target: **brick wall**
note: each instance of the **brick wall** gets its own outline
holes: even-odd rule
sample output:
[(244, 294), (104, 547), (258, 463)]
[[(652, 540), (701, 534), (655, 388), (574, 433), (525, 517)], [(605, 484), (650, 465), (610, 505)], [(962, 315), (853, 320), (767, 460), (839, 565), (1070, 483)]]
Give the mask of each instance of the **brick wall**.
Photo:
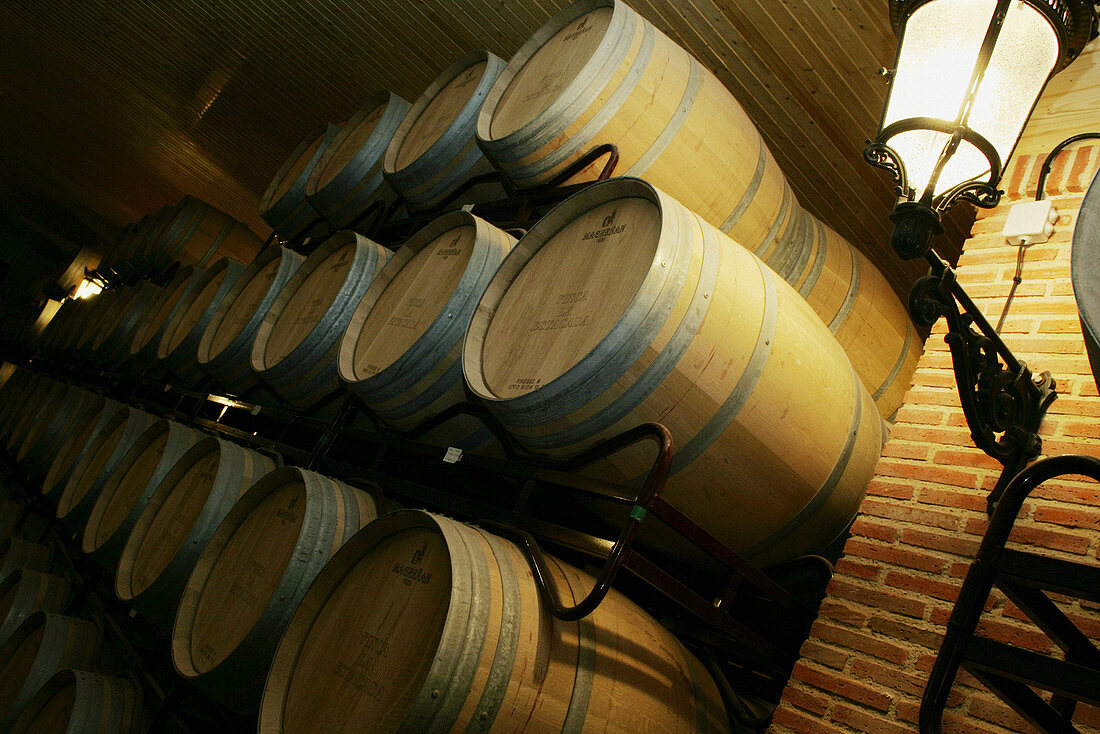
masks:
[[(956, 595), (986, 527), (985, 502), (1001, 466), (974, 447), (959, 404), (942, 319), (931, 335), (835, 575), (770, 731), (779, 734), (899, 733), (916, 731), (920, 699)], [(1023, 278), (1001, 334), (1013, 352), (1036, 372), (1048, 370), (1056, 377), (1059, 396), (1041, 426), (1044, 456), (1077, 453), (1100, 457), (1100, 402), (1084, 351), (1070, 280), (1070, 241), (1083, 194), (1100, 164), (1100, 144), (1084, 144), (1063, 154), (1048, 179), (1047, 191), (1061, 215), (1052, 240), (1027, 250)], [(958, 278), (992, 324), (999, 318), (1015, 269), (1016, 251), (999, 236), (1011, 202), (1033, 198), (1044, 151), (1062, 138), (1100, 125), (1081, 126), (1081, 109), (1097, 120), (1099, 94), (1094, 83), (1081, 84), (1079, 74), (1063, 84), (1064, 91), (1037, 112), (1043, 139), (1024, 142), (1003, 183), (1007, 193), (1000, 208), (980, 213), (959, 263)], [(1057, 480), (1038, 487), (1025, 506), (1013, 537), (1015, 545), (1072, 560), (1096, 563), (1100, 555), (1100, 486), (1087, 481)], [(1034, 731), (963, 670), (958, 676), (944, 719), (946, 733), (991, 734)], [(1055, 647), (1017, 608), (995, 592), (978, 630), (982, 635), (1048, 653)], [(1094, 640), (1100, 640), (1100, 605), (1061, 604)], [(1100, 709), (1080, 706), (1075, 718), (1084, 731), (1100, 732)]]

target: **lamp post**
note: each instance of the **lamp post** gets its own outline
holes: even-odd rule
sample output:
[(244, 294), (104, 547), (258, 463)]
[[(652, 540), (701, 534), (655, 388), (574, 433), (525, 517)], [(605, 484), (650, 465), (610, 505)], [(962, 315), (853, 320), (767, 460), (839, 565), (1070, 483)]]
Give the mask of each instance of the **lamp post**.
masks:
[(1008, 481), (1041, 452), (1038, 424), (1056, 393), (1049, 372), (1034, 379), (1024, 362), (1017, 360), (955, 279), (954, 271), (931, 248), (932, 237), (944, 232), (940, 216), (960, 199), (988, 209), (998, 204), (1001, 193), (996, 186), (1047, 81), (1076, 57), (1096, 31), (1096, 15), (1093, 0), (890, 0), (891, 17), (900, 41), (879, 131), (864, 149), (865, 160), (892, 173), (899, 202), (889, 216), (895, 225), (890, 245), (902, 259), (925, 258), (932, 274), (918, 280), (910, 293), (909, 310), (915, 322), (928, 328), (944, 316), (960, 398), (975, 444), (1003, 465), (1002, 475), (988, 499), (991, 511)]

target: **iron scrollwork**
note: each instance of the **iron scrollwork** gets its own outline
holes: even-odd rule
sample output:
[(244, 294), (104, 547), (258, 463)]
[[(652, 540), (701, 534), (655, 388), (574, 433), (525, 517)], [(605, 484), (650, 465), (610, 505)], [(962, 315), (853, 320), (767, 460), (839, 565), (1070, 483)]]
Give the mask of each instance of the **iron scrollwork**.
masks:
[(991, 513), (1008, 481), (1041, 453), (1042, 443), (1037, 431), (1044, 413), (1056, 397), (1055, 382), (1048, 371), (1034, 378), (1024, 361), (1018, 361), (958, 283), (954, 271), (933, 252), (927, 257), (932, 266), (932, 274), (919, 279), (911, 289), (909, 309), (914, 322), (929, 328), (941, 317), (946, 319), (948, 330), (945, 339), (952, 355), (953, 367), (961, 403), (974, 444), (1005, 467), (996, 485), (987, 502)]

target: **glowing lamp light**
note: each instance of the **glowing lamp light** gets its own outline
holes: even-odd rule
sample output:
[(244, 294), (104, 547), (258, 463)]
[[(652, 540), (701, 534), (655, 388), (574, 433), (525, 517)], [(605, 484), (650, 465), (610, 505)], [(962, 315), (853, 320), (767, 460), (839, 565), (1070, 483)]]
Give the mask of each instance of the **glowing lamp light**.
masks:
[(932, 235), (944, 233), (939, 217), (960, 198), (986, 208), (996, 206), (1001, 193), (996, 186), (1047, 81), (1079, 54), (1092, 33), (1096, 20), (1090, 0), (890, 0), (890, 12), (900, 41), (879, 132), (863, 152), (868, 162), (893, 172), (900, 202), (890, 217), (896, 223), (891, 245), (904, 260), (926, 255)]
[(91, 279), (84, 279), (73, 296), (74, 299), (81, 299), (90, 297), (101, 293), (103, 289), (103, 284)]

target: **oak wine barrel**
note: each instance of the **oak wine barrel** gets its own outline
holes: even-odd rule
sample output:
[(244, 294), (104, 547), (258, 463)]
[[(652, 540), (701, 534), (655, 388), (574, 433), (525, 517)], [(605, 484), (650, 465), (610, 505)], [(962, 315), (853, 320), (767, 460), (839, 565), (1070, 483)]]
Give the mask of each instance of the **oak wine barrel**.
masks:
[(318, 214), (306, 199), (306, 186), (310, 176), (339, 131), (339, 126), (327, 125), (323, 132), (311, 135), (297, 146), (276, 173), (260, 201), (260, 215), (268, 225), (284, 239), (291, 240), (316, 233), (326, 226), (317, 224)]
[[(621, 0), (578, 0), (551, 17), (513, 56), (485, 100), (477, 121), (478, 140), (487, 156), (521, 188), (545, 184), (595, 146), (613, 142), (621, 154), (615, 174), (646, 179), (759, 256), (807, 300), (845, 348), (884, 417), (899, 408), (922, 347), (906, 309), (883, 276), (861, 252), (802, 208), (764, 141), (738, 102), (707, 68)], [(599, 161), (574, 180), (593, 179), (603, 164)]]
[(151, 415), (135, 408), (126, 407), (112, 416), (104, 427), (91, 442), (85, 455), (73, 470), (68, 481), (59, 497), (56, 512), (57, 518), (77, 532), (82, 530), (103, 487), (115, 471), (122, 459), (137, 440), (156, 419)]
[(372, 496), (341, 482), (300, 468), (286, 467), (269, 473), (248, 489), (222, 521), (199, 558), (183, 592), (172, 634), (172, 660), (178, 672), (192, 683), (231, 708), (246, 708), (258, 702), (265, 674), (280, 636), (308, 585), (335, 551), (378, 513)]
[(186, 196), (170, 209), (171, 213), (161, 230), (145, 245), (143, 255), (154, 268), (162, 268), (178, 262), (185, 266), (191, 265), (203, 268), (225, 257), (240, 261), (250, 261), (262, 247), (263, 241), (243, 223), (221, 210), (193, 196)]
[(180, 267), (164, 289), (159, 306), (147, 317), (144, 324), (135, 333), (133, 341), (129, 348), (131, 368), (135, 371), (145, 370), (156, 364), (159, 345), (169, 326), (205, 278), (206, 270), (192, 266)]
[[(267, 678), (259, 723), (260, 734), (387, 732), (507, 731), (512, 732), (729, 732), (728, 719), (717, 688), (704, 666), (648, 614), (613, 590), (592, 614), (575, 623), (553, 619), (540, 595), (524, 554), (512, 543), (470, 526), (422, 511), (401, 511), (385, 516), (358, 533), (333, 557), (311, 586), (284, 633)], [(555, 584), (568, 605), (584, 597), (595, 583), (591, 575), (549, 558)]]
[(142, 689), (135, 681), (99, 673), (68, 668), (57, 672), (30, 698), (19, 717), (13, 724), (12, 734), (140, 734), (144, 731), (142, 715)]
[[(464, 343), (463, 363), (468, 386), (529, 450), (570, 457), (593, 444), (644, 422), (658, 421), (670, 429), (677, 447), (663, 497), (738, 553), (761, 565), (818, 551), (839, 535), (854, 517), (885, 440), (884, 423), (841, 347), (805, 301), (764, 263), (670, 197), (640, 179), (615, 179), (590, 187), (562, 203), (531, 228), (502, 265), (479, 304)], [(650, 447), (635, 446), (600, 462), (594, 472), (615, 482), (639, 483), (653, 461)]]
[[(468, 212), (453, 212), (441, 216), (417, 232), (389, 260), (359, 302), (342, 339), (338, 363), (341, 379), (381, 417), (398, 429), (407, 430), (456, 403), (466, 400), (460, 359), (462, 339), (482, 293), (515, 242), (515, 238)], [(427, 439), (470, 450), (492, 437), (476, 419), (457, 419), (435, 430)]]
[(159, 368), (169, 373), (174, 383), (193, 386), (201, 380), (206, 374), (197, 361), (198, 346), (206, 327), (221, 304), (245, 269), (243, 264), (232, 259), (222, 258), (208, 267), (204, 276), (182, 300), (179, 307), (167, 324), (159, 342), (156, 353)]
[[(495, 80), (505, 67), (504, 61), (483, 49), (475, 49), (466, 53), (441, 72), (410, 108), (392, 137), (383, 159), (383, 174), (413, 210), (425, 210), (440, 204), (471, 178), (494, 170), (477, 145), (475, 134), (478, 112)], [(498, 183), (475, 187), (462, 197), (462, 203), (484, 201), (500, 197), (504, 190)]]
[(112, 420), (116, 414), (126, 409), (120, 402), (94, 394), (89, 408), (69, 430), (69, 434), (61, 445), (48, 470), (42, 484), (42, 494), (55, 502), (66, 486), (76, 467), (80, 465), (95, 444), (95, 440)]
[(340, 342), (355, 306), (392, 254), (390, 250), (351, 231), (342, 231), (326, 239), (299, 267), (278, 294), (260, 325), (253, 343), (250, 358), (253, 371), (283, 399), (295, 407), (306, 408), (343, 389), (336, 365)]
[(129, 448), (103, 486), (91, 509), (81, 537), (81, 549), (110, 571), (114, 571), (129, 533), (159, 483), (177, 461), (202, 435), (193, 429), (170, 420), (157, 420), (150, 425)]
[(184, 453), (156, 487), (129, 534), (119, 560), (115, 588), (117, 596), (163, 629), (171, 629), (183, 589), (199, 557), (218, 525), (244, 492), (262, 477), (276, 468), (276, 460), (257, 452), (215, 437), (208, 437), (199, 441)]
[(369, 99), (364, 106), (343, 124), (314, 167), (307, 181), (304, 193), (311, 207), (335, 229), (348, 228), (373, 206), (385, 207), (397, 197), (382, 175), (383, 157), (393, 136), (409, 109), (409, 102), (392, 92), (380, 92)]
[(68, 580), (60, 576), (27, 567), (20, 567), (0, 582), (0, 645), (1, 647), (29, 615), (37, 611), (61, 613), (68, 602), (70, 593), (70, 585)]
[(58, 671), (70, 668), (90, 669), (94, 666), (99, 651), (101, 632), (93, 622), (52, 613), (39, 611), (29, 615), (0, 648), (0, 731), (8, 731), (36, 692)]
[(0, 581), (5, 580), (20, 569), (27, 569), (47, 573), (51, 570), (51, 566), (53, 559), (53, 549), (50, 545), (34, 542), (15, 535), (11, 535), (6, 538), (0, 540)]
[(283, 287), (304, 260), (303, 256), (285, 247), (271, 246), (264, 249), (248, 266), (225, 295), (203, 332), (197, 348), (198, 364), (221, 385), (232, 393), (239, 396), (254, 388), (257, 384), (250, 362), (250, 352), (260, 325)]

